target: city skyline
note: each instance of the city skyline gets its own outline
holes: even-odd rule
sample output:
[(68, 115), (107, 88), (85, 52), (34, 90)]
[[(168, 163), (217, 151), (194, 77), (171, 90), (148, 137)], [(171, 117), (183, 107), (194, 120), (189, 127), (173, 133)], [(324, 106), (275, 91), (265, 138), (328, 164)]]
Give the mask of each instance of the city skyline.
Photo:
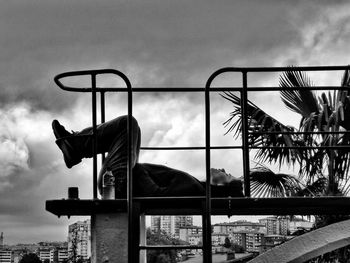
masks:
[[(174, 86), (204, 87), (206, 80), (216, 69), (227, 66), (246, 67), (252, 66), (325, 65), (349, 65), (350, 16), (348, 12), (350, 5), (349, 1), (257, 1), (177, 1), (165, 0), (143, 1), (82, 0), (72, 1), (46, 0), (13, 0), (0, 3), (0, 84), (0, 220), (0, 231), (4, 231), (7, 243), (47, 240), (64, 240), (67, 226), (76, 219), (58, 218), (45, 211), (45, 200), (66, 198), (68, 187), (75, 186), (79, 187), (80, 198), (92, 198), (92, 161), (86, 160), (71, 169), (66, 168), (51, 129), (51, 120), (57, 119), (70, 130), (79, 130), (91, 124), (90, 107), (90, 97), (61, 91), (53, 82), (54, 76), (65, 71), (106, 68), (115, 68), (125, 73), (135, 87)], [(138, 120), (142, 130), (142, 146), (202, 146), (204, 142), (204, 128), (203, 97), (195, 94), (139, 94), (134, 95), (134, 115)], [(187, 152), (141, 151), (140, 161), (162, 164), (186, 171), (202, 181), (205, 176), (205, 160), (203, 151)], [(226, 129), (222, 124), (229, 116), (233, 106), (217, 94), (213, 94), (211, 102), (212, 118), (212, 143), (216, 145), (230, 145), (239, 143), (230, 135), (225, 135)], [(299, 118), (293, 113), (286, 110), (277, 93), (267, 92), (259, 95), (250, 94), (249, 99), (277, 119), (289, 121), (288, 125), (299, 124)], [(222, 152), (212, 151), (212, 168), (223, 168), (237, 178), (242, 175), (242, 154), (236, 150), (226, 150)], [(126, 112), (124, 94), (108, 96), (106, 119), (111, 119)], [(278, 76), (253, 74), (248, 77), (253, 84), (266, 85), (278, 85)], [(311, 77), (321, 85), (338, 84), (339, 76), (317, 73)], [(235, 81), (227, 77), (217, 81), (216, 85), (228, 85)], [(112, 79), (98, 79), (102, 85), (109, 85)], [(296, 174), (292, 168), (282, 167), (282, 172)], [(213, 222), (227, 220), (227, 217), (213, 217)], [(251, 166), (257, 165), (252, 161)]]
[(35, 254), (43, 262), (49, 261), (49, 263), (63, 263), (67, 260), (68, 256), (68, 242), (50, 242), (41, 242), (33, 244), (19, 244), (10, 246), (6, 246), (0, 247), (0, 262), (5, 263), (14, 263), (12, 262), (18, 263), (22, 259), (24, 255), (29, 254)]
[[(34, 241), (26, 243), (17, 243), (15, 242), (10, 244), (6, 242), (6, 232), (1, 232), (3, 239), (3, 245), (6, 246), (24, 245), (44, 243), (65, 243), (69, 244), (69, 238), (70, 232), (69, 230), (71, 226), (79, 224), (86, 224), (86, 223), (90, 224), (90, 219), (86, 218), (81, 218), (77, 220), (72, 219), (73, 222), (66, 226), (66, 236), (65, 240), (46, 240)], [(239, 223), (246, 222), (255, 224), (259, 224), (262, 219), (274, 218), (276, 216), (257, 216), (253, 217), (239, 216), (232, 216), (228, 220), (222, 221), (216, 220), (212, 221), (213, 230), (215, 233), (214, 226), (221, 225), (230, 225), (238, 222)], [(200, 227), (201, 229), (201, 222), (197, 220), (199, 216), (184, 216), (187, 217), (191, 217), (191, 224), (187, 226)], [(152, 231), (152, 217), (162, 217), (160, 216), (146, 216), (146, 228), (150, 228)], [(296, 217), (294, 220), (296, 222), (300, 221), (313, 222), (305, 219)], [(297, 224), (294, 224), (294, 229), (297, 229)], [(178, 217), (180, 216), (169, 216), (171, 217)], [(177, 226), (180, 227), (186, 227), (184, 226)]]
[[(313, 222), (306, 220), (303, 217), (277, 216), (260, 217), (259, 222), (252, 222), (245, 220), (240, 220), (229, 222), (221, 222), (212, 225), (212, 249), (214, 254), (219, 253), (225, 253), (231, 249), (237, 249), (246, 255), (250, 253), (262, 253), (271, 248), (295, 237), (294, 231), (311, 230), (313, 226)], [(24, 255), (33, 253), (37, 255), (42, 262), (57, 263), (64, 263), (68, 259), (80, 259), (89, 261), (91, 254), (91, 221), (88, 219), (83, 221), (79, 220), (69, 225), (67, 241), (63, 242), (40, 242), (36, 244), (20, 244), (11, 246), (5, 245), (0, 247), (0, 261), (6, 263), (19, 262)], [(193, 224), (193, 216), (151, 216), (151, 222), (150, 231), (147, 231), (147, 238), (153, 235), (159, 234), (168, 236), (168, 238), (181, 241), (193, 246), (197, 246), (203, 243), (203, 228)], [(188, 253), (199, 256), (198, 250), (192, 249), (190, 252), (182, 249), (181, 254), (187, 255)]]

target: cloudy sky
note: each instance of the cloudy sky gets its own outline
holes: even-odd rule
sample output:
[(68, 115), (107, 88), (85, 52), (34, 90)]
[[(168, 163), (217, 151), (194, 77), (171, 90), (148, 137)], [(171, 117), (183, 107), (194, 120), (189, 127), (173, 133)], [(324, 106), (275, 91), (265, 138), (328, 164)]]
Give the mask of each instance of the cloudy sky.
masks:
[[(61, 91), (55, 86), (53, 79), (56, 74), (72, 70), (115, 68), (125, 73), (136, 87), (167, 86), (186, 86), (203, 87), (209, 75), (216, 69), (227, 66), (344, 65), (349, 64), (350, 16), (349, 11), (350, 4), (346, 1), (193, 1), (184, 0), (134, 1), (103, 1), (14, 0), (0, 2), (0, 231), (5, 232), (6, 243), (35, 242), (42, 240), (65, 240), (68, 223), (78, 219), (58, 219), (44, 210), (45, 200), (65, 197), (68, 186), (79, 186), (81, 198), (90, 198), (92, 194), (91, 161), (87, 160), (70, 170), (65, 167), (61, 154), (55, 144), (51, 128), (51, 119), (58, 118), (68, 129), (79, 130), (91, 124), (90, 97), (84, 94), (77, 95)], [(134, 113), (142, 129), (142, 145), (147, 146), (175, 146), (204, 145), (203, 96), (198, 94), (173, 94), (137, 93), (134, 100)], [(189, 172), (200, 179), (204, 178), (204, 154), (200, 152), (167, 153), (163, 152), (142, 152), (141, 161), (165, 164)], [(229, 136), (224, 136), (225, 130), (222, 124), (228, 116), (232, 106), (217, 94), (212, 94), (213, 145), (225, 145), (237, 143)], [(287, 124), (297, 125), (298, 117), (286, 111), (276, 92), (250, 94), (251, 100)], [(224, 168), (235, 176), (240, 176), (242, 168), (240, 152), (235, 151), (213, 152), (213, 167)], [(126, 113), (124, 94), (110, 95), (107, 100), (107, 119)], [(316, 84), (339, 83), (339, 77), (326, 73), (314, 75)], [(278, 76), (261, 75), (252, 77), (253, 83), (277, 85)], [(218, 80), (218, 85), (236, 82), (236, 75)], [(105, 85), (119, 82), (110, 78), (101, 78), (98, 83)]]

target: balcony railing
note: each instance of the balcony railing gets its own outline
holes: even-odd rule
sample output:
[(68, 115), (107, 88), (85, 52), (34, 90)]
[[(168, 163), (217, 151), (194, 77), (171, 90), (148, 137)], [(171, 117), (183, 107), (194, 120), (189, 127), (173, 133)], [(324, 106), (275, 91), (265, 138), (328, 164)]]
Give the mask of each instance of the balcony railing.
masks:
[[(208, 79), (204, 88), (175, 87), (141, 88), (133, 88), (128, 78), (120, 71), (108, 69), (70, 72), (60, 74), (55, 77), (55, 82), (61, 89), (72, 92), (88, 92), (92, 94), (92, 99), (93, 155), (93, 195), (91, 200), (48, 200), (45, 209), (59, 216), (64, 215), (92, 215), (98, 213), (110, 213), (127, 212), (129, 220), (128, 230), (129, 236), (129, 262), (137, 262), (140, 250), (169, 249), (181, 249), (190, 248), (203, 249), (203, 262), (208, 263), (212, 262), (211, 215), (264, 215), (277, 214), (281, 215), (300, 214), (350, 214), (350, 197), (304, 197), (282, 198), (250, 198), (250, 149), (258, 149), (262, 147), (250, 147), (248, 139), (248, 118), (247, 112), (249, 92), (266, 91), (277, 91), (285, 89), (278, 87), (254, 87), (248, 85), (248, 74), (253, 73), (282, 72), (291, 70), (291, 67), (260, 67), (242, 68), (228, 67), (216, 70)], [(164, 197), (134, 197), (132, 190), (133, 181), (131, 159), (131, 146), (133, 99), (133, 94), (138, 92), (192, 92), (204, 94), (205, 132), (205, 145), (198, 147), (141, 147), (142, 150), (198, 150), (205, 151), (206, 192), (205, 196)], [(105, 122), (105, 95), (110, 92), (116, 92), (127, 93), (128, 103), (128, 121), (127, 125), (128, 137), (128, 161), (127, 176), (128, 188), (127, 199), (111, 200), (99, 200), (97, 194), (97, 146), (98, 142), (96, 134), (97, 120), (97, 93), (100, 94), (100, 102), (101, 122)], [(139, 238), (139, 217), (141, 213), (149, 215), (167, 214), (172, 215), (181, 214), (202, 215), (203, 246), (154, 246), (140, 245)], [(221, 91), (230, 91), (239, 92), (242, 112), (242, 144), (238, 146), (221, 146), (211, 145), (210, 122), (210, 93)], [(212, 149), (241, 149), (243, 158), (244, 198), (220, 197), (212, 197), (210, 183), (211, 153)], [(241, 75), (242, 85), (238, 87), (212, 87), (214, 80), (226, 73), (235, 73)], [(113, 74), (121, 78), (125, 83), (125, 87), (98, 87), (96, 80), (96, 75)], [(91, 80), (91, 87), (70, 87), (63, 84), (62, 79), (77, 76), (89, 76)], [(321, 66), (317, 67), (293, 67), (293, 70), (308, 72), (313, 71), (341, 71), (350, 69), (350, 66)], [(341, 86), (316, 86), (309, 89), (318, 90), (343, 90), (349, 88)], [(322, 148), (329, 148), (338, 149), (340, 146), (328, 146)], [(279, 132), (277, 134), (288, 134), (292, 132)], [(293, 132), (295, 134), (304, 134), (308, 132)], [(340, 148), (350, 148), (346, 145)], [(284, 147), (287, 148), (301, 148), (299, 147)], [(302, 89), (297, 87), (288, 89)], [(317, 132), (321, 134), (330, 132)]]

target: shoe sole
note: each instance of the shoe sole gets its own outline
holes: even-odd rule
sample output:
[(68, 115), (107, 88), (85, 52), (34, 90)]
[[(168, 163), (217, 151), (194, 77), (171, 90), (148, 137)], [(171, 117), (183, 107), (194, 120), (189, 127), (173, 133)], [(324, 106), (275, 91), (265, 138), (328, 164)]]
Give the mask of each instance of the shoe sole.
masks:
[(56, 142), (57, 146), (60, 148), (63, 153), (65, 163), (68, 169), (72, 168), (75, 165), (81, 162), (81, 159), (76, 157), (75, 155), (71, 155), (70, 153), (74, 151), (73, 147), (67, 142), (66, 138), (59, 138), (61, 139), (57, 139)]
[(68, 139), (73, 137), (63, 137), (59, 138), (60, 136), (59, 132), (58, 131), (61, 126), (57, 120), (52, 121), (52, 127), (54, 134), (56, 138), (56, 143), (58, 147), (59, 147), (63, 154), (64, 160), (66, 165), (69, 169), (73, 167), (75, 165), (81, 162), (81, 159), (76, 157), (76, 155), (72, 154), (75, 151), (73, 147), (68, 141)]

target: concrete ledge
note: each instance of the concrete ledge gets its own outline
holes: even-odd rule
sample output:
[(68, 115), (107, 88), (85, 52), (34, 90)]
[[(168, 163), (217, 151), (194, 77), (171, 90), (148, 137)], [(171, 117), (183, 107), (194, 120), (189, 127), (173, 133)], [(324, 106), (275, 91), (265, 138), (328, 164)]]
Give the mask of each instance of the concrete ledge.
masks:
[(318, 229), (295, 238), (274, 248), (248, 262), (251, 263), (282, 263), (286, 262), (293, 263), (301, 263), (318, 256), (350, 244), (350, 220), (340, 222)]
[[(274, 214), (285, 215), (296, 214), (294, 215), (325, 214), (350, 214), (350, 197), (315, 197), (271, 198), (239, 198), (212, 198), (212, 215), (269, 215)], [(46, 210), (58, 216), (89, 215), (100, 213), (122, 213), (127, 211), (127, 200), (98, 200), (62, 199), (60, 200), (50, 200), (46, 201)], [(156, 198), (148, 197), (144, 198), (136, 197), (132, 201), (140, 206), (140, 212), (149, 215), (168, 214), (173, 215), (182, 214), (202, 215), (205, 202), (205, 197), (166, 197)]]

